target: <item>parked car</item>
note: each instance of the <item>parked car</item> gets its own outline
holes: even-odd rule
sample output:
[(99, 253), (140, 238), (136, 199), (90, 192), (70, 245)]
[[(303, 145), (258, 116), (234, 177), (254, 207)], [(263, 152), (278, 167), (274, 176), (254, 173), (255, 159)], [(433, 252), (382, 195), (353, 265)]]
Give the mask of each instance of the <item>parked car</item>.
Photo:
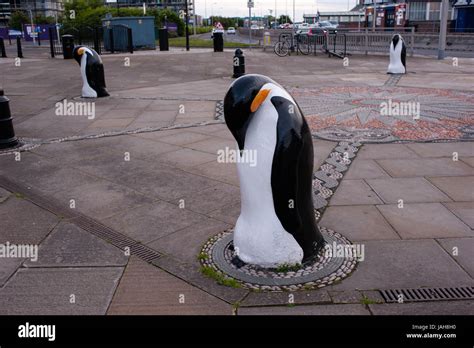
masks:
[(280, 25), (279, 24), (279, 29), (292, 29), (293, 27), (293, 25), (289, 23), (285, 23)]
[(23, 33), (22, 31), (14, 30), (10, 30), (9, 29), (8, 34), (11, 38), (15, 38), (18, 37), (16, 36), (23, 37)]
[(234, 27), (228, 27), (227, 32), (228, 35), (235, 35), (236, 33), (236, 31)]
[(251, 30), (258, 30), (259, 28), (259, 26), (257, 25), (251, 25)]
[(321, 21), (317, 24), (319, 24), (319, 27), (324, 28), (329, 30), (333, 30), (337, 29), (337, 26), (335, 26), (329, 21)]
[(339, 26), (339, 25), (338, 21), (330, 20), (329, 21), (332, 25), (333, 27), (338, 28)]

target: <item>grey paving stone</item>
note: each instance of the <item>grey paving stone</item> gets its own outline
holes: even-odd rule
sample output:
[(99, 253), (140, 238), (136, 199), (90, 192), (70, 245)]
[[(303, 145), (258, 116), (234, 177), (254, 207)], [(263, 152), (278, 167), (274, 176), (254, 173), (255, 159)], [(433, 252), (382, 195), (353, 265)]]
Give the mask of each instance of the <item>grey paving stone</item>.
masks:
[(360, 304), (363, 298), (362, 293), (358, 291), (354, 290), (350, 290), (348, 291), (329, 291), (329, 294), (334, 304), (343, 304), (358, 303)]
[(238, 187), (224, 183), (220, 183), (215, 186), (183, 197), (187, 209), (197, 212), (206, 214), (220, 208), (235, 204), (240, 202), (240, 191)]
[(356, 159), (351, 165), (346, 175), (345, 174), (345, 179), (349, 180), (354, 179), (363, 179), (384, 178), (388, 178), (389, 175), (383, 171), (379, 165), (373, 160), (364, 160)]
[[(209, 139), (210, 137), (202, 134), (186, 130), (181, 130), (181, 132), (170, 135), (164, 135), (157, 138), (162, 142), (174, 145), (178, 145), (180, 146), (185, 145), (204, 140)], [(149, 139), (153, 140), (152, 138)]]
[(241, 210), (241, 206), (240, 202), (230, 205), (229, 205), (208, 213), (209, 216), (221, 221), (225, 222), (233, 226), (236, 222), (240, 214)]
[(7, 281), (17, 270), (25, 259), (21, 258), (6, 258), (0, 257), (0, 289)]
[(474, 157), (465, 157), (460, 159), (462, 160), (462, 161), (466, 163), (472, 167), (474, 167)]
[(474, 301), (439, 301), (434, 302), (407, 303), (401, 304), (371, 304), (369, 305), (371, 312), (375, 315), (472, 315), (474, 312)]
[(474, 235), (470, 228), (454, 215), (440, 203), (414, 203), (412, 204), (404, 204), (404, 208), (399, 208), (398, 205), (389, 205), (377, 206), (379, 210), (403, 239), (437, 238), (461, 237)]
[(38, 260), (35, 262), (29, 260), (23, 264), (27, 267), (89, 267), (124, 266), (128, 263), (128, 258), (123, 251), (95, 236), (68, 222), (61, 222), (47, 238), (40, 244), (38, 255)]
[(385, 301), (379, 291), (371, 290), (364, 290), (366, 291), (361, 291), (363, 297), (367, 300), (373, 303), (385, 303)]
[(238, 186), (239, 182), (236, 164), (232, 163), (220, 163), (216, 162), (211, 162), (188, 169), (189, 172), (195, 173), (206, 177), (233, 185)]
[(460, 219), (472, 229), (474, 229), (474, 202), (455, 202), (453, 203), (445, 203), (444, 205)]
[(424, 158), (420, 159), (403, 159), (381, 160), (377, 160), (377, 163), (389, 174), (393, 177), (410, 177), (433, 176), (456, 176), (471, 175), (474, 173), (474, 169), (460, 161), (454, 161), (448, 158)]
[(202, 247), (209, 238), (228, 229), (232, 226), (223, 222), (208, 218), (202, 220), (187, 227), (153, 241), (146, 245), (164, 254), (166, 254), (185, 262), (193, 263), (197, 263), (197, 257), (201, 251)]
[(231, 140), (227, 140), (220, 138), (212, 138), (196, 142), (186, 145), (187, 148), (189, 148), (209, 153), (217, 156), (218, 150), (225, 150), (227, 146), (230, 149), (236, 149), (236, 145), (235, 141)]
[(180, 208), (176, 205), (161, 201), (156, 202), (131, 209), (125, 210), (116, 215), (104, 220), (105, 224), (127, 235), (137, 241), (145, 243), (151, 242), (159, 238), (170, 234), (174, 232), (199, 223), (207, 219), (206, 217), (188, 210)]
[(325, 161), (328, 157), (334, 148), (337, 144), (336, 142), (327, 141), (317, 139), (319, 140), (313, 140), (314, 162), (314, 171), (317, 171), (320, 167)]
[(0, 230), (0, 243), (9, 242), (13, 244), (39, 244), (47, 234), (51, 232), (60, 219), (53, 214), (22, 198), (12, 197), (0, 205), (0, 219), (2, 227)]
[(164, 271), (152, 265), (146, 263), (133, 257), (127, 267), (108, 311), (108, 315), (142, 315), (146, 314), (163, 315), (232, 315), (232, 306)]
[(105, 219), (114, 215), (154, 201), (154, 198), (147, 196), (125, 186), (112, 183), (106, 180), (98, 179), (97, 181), (82, 185), (66, 188), (62, 191), (55, 194), (54, 197), (66, 207), (70, 207), (71, 198), (75, 200), (75, 209), (84, 214), (97, 219)]
[(379, 204), (383, 202), (377, 197), (375, 192), (362, 180), (343, 180), (340, 184), (336, 191), (334, 195), (331, 199), (329, 204), (332, 206), (339, 205), (356, 205), (375, 204)]
[(457, 201), (474, 201), (474, 176), (460, 176), (455, 178), (449, 177), (431, 177), (427, 179), (454, 200)]
[(392, 239), (401, 239), (398, 235), (379, 212), (375, 206), (369, 205), (363, 205), (359, 206), (330, 206), (323, 215), (321, 220), (320, 225), (331, 229), (342, 234), (352, 241)]
[(335, 304), (333, 305), (318, 305), (308, 306), (308, 305), (289, 307), (291, 306), (281, 307), (264, 307), (238, 308), (238, 315), (370, 315), (370, 313), (362, 304)]
[(316, 304), (331, 303), (331, 298), (326, 290), (319, 290), (317, 291), (308, 291), (286, 292), (250, 292), (248, 296), (238, 305), (241, 307), (276, 306), (282, 306), (292, 304), (298, 305), (307, 304)]
[(451, 199), (425, 179), (423, 178), (387, 178), (383, 179), (370, 179), (366, 181), (371, 187), (385, 203), (397, 203), (401, 198), (404, 203), (442, 202), (450, 202)]
[(439, 239), (438, 241), (448, 254), (450, 254), (454, 260), (460, 264), (463, 269), (467, 271), (474, 279), (474, 238), (447, 238), (445, 239)]
[(394, 289), (401, 288), (468, 286), (472, 286), (474, 281), (433, 239), (423, 240), (375, 241), (367, 241), (363, 243), (365, 247), (365, 260), (359, 263), (357, 268), (351, 276), (345, 279), (341, 283), (328, 287), (328, 291), (336, 291), (357, 289), (362, 290)]
[[(123, 271), (123, 267), (105, 267), (101, 268), (21, 268), (7, 283), (0, 291), (0, 315), (101, 315), (105, 314), (112, 297)], [(75, 303), (70, 303), (71, 295), (75, 295)]]
[(10, 197), (11, 193), (8, 191), (0, 187), (0, 203), (2, 203), (8, 199)]
[(420, 143), (408, 144), (407, 146), (412, 150), (422, 157), (453, 157), (453, 153), (456, 152), (459, 157), (465, 157), (474, 156), (474, 142), (454, 142), (452, 143)]
[(160, 162), (175, 167), (183, 169), (199, 165), (213, 161), (216, 161), (216, 156), (208, 153), (196, 150), (184, 148), (179, 150), (165, 153), (157, 156), (156, 160)]
[(369, 159), (393, 159), (414, 158), (418, 158), (418, 155), (404, 144), (365, 144), (359, 151), (358, 156), (358, 160)]

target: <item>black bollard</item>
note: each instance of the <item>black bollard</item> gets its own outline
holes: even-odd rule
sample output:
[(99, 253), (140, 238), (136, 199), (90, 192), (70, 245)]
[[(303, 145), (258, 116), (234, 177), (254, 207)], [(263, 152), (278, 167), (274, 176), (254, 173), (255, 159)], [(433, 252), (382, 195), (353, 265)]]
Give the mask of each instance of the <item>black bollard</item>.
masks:
[(21, 39), (18, 35), (17, 37), (17, 54), (18, 58), (24, 58), (23, 55), (21, 41)]
[(15, 135), (9, 104), (9, 100), (4, 94), (3, 90), (0, 90), (0, 149), (13, 147), (18, 144), (18, 140)]
[(233, 65), (234, 69), (233, 74), (233, 78), (238, 78), (244, 75), (245, 75), (245, 58), (241, 49), (236, 49), (235, 54), (233, 60)]
[(159, 44), (160, 51), (169, 51), (169, 43), (168, 30), (165, 28), (160, 28), (159, 30), (158, 28)]
[(7, 58), (4, 42), (4, 39), (2, 38), (0, 38), (0, 49), (1, 57), (3, 58)]
[(63, 35), (62, 37), (63, 55), (64, 59), (73, 59), (74, 41), (74, 37), (71, 35)]
[(216, 31), (213, 35), (213, 42), (214, 52), (223, 52), (224, 48), (224, 46), (223, 33), (216, 33)]

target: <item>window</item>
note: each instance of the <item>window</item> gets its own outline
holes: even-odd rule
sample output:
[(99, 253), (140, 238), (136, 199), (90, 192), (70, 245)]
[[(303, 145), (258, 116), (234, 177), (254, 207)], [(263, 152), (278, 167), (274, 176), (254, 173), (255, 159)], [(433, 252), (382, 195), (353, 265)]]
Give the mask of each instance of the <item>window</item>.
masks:
[(429, 20), (440, 20), (440, 15), (441, 3), (435, 2), (430, 2), (429, 16)]
[(426, 19), (426, 15), (427, 3), (421, 2), (413, 2), (409, 4), (409, 6), (408, 19), (412, 21), (415, 20), (424, 20)]

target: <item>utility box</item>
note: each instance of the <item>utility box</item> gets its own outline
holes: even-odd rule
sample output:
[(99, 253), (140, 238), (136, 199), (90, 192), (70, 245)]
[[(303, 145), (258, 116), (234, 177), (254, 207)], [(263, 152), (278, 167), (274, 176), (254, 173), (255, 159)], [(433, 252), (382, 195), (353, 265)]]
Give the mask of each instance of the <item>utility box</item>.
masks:
[(110, 30), (113, 30), (113, 45), (115, 50), (122, 51), (128, 51), (128, 43), (126, 30), (121, 29), (127, 27), (132, 29), (133, 45), (133, 50), (146, 49), (156, 49), (155, 34), (155, 26), (154, 22), (155, 18), (152, 16), (144, 16), (142, 17), (120, 17), (106, 18), (102, 19), (102, 23), (104, 35), (104, 45), (107, 50), (110, 44)]

